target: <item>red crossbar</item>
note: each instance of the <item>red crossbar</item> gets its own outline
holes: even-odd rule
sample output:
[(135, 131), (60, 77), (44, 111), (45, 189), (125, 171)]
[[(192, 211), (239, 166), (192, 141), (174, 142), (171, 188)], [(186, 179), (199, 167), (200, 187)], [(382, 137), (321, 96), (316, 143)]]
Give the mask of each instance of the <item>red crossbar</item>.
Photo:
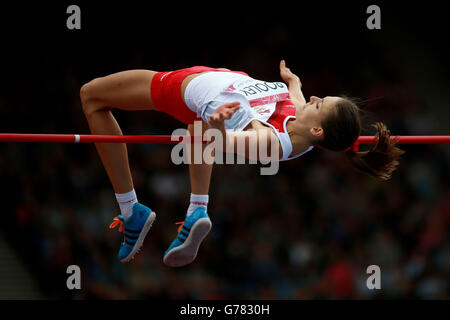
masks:
[[(183, 141), (183, 136), (153, 135), (95, 135), (61, 134), (28, 134), (4, 133), (0, 135), (0, 141), (7, 142), (22, 142), (73, 143), (135, 143), (158, 144), (176, 144)], [(450, 144), (450, 136), (391, 136), (391, 139), (398, 139), (398, 144)], [(374, 140), (375, 136), (360, 136), (354, 144), (372, 144)], [(200, 138), (191, 137), (189, 141), (200, 141)]]

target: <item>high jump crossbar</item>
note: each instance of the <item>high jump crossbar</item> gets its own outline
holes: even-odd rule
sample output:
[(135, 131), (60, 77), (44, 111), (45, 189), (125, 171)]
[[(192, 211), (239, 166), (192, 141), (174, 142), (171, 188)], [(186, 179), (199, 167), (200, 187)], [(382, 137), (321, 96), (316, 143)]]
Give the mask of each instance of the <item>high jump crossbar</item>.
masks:
[[(164, 135), (113, 135), (71, 134), (38, 134), (0, 133), (0, 142), (32, 142), (55, 143), (134, 143), (157, 144), (175, 144), (189, 140), (183, 140), (187, 138), (192, 142), (206, 142), (199, 137), (174, 136)], [(390, 136), (391, 140), (396, 138), (399, 144), (450, 144), (450, 136), (426, 136)], [(375, 141), (376, 136), (360, 136), (354, 144), (354, 151), (360, 145), (371, 144)]]

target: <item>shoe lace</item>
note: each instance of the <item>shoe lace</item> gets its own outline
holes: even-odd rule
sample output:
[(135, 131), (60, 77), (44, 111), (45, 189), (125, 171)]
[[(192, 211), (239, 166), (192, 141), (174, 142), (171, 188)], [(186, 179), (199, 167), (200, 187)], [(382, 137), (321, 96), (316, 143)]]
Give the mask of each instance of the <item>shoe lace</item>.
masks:
[(178, 234), (184, 225), (184, 221), (181, 222), (177, 222), (174, 224), (179, 225), (180, 225), (177, 230)]
[(114, 218), (112, 223), (110, 224), (109, 228), (112, 229), (116, 227), (118, 224), (119, 226), (118, 232), (119, 230), (119, 232), (123, 232), (124, 230), (124, 224), (122, 220), (118, 217), (118, 216)]

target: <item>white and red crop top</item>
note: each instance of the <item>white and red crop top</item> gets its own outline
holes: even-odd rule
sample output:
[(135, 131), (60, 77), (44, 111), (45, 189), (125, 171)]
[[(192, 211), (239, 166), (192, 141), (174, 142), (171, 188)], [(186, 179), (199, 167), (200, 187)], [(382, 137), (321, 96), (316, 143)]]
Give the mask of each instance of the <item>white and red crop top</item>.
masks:
[(225, 126), (227, 130), (242, 131), (251, 121), (256, 120), (272, 128), (279, 139), (283, 152), (282, 157), (280, 161), (290, 160), (299, 157), (314, 148), (311, 146), (306, 150), (294, 156), (290, 157), (293, 149), (291, 140), (287, 131), (286, 125), (290, 118), (295, 120), (296, 108), (290, 99), (288, 88), (283, 82), (269, 82), (255, 79), (241, 74), (229, 72), (210, 72), (201, 75), (193, 79), (189, 84), (185, 92), (185, 99), (187, 106), (206, 122), (214, 111), (224, 103), (238, 101), (241, 105), (231, 119), (225, 121)]

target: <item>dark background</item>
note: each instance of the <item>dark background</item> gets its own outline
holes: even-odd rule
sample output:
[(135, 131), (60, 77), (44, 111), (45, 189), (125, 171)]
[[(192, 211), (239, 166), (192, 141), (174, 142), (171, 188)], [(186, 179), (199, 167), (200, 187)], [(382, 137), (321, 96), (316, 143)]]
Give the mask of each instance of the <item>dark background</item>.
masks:
[[(132, 263), (124, 265), (115, 259), (122, 235), (107, 228), (119, 210), (113, 191), (93, 145), (0, 143), (0, 170), (2, 214), (0, 225), (0, 298), (129, 299), (156, 298), (169, 299), (449, 299), (450, 152), (448, 146), (416, 145), (401, 146), (407, 151), (390, 182), (377, 181), (352, 169), (343, 154), (315, 150), (296, 160), (282, 163), (276, 176), (259, 176), (259, 165), (219, 165), (214, 168), (209, 207), (213, 228), (192, 265), (178, 269), (166, 268), (161, 257), (176, 234), (175, 222), (183, 219), (190, 195), (187, 167), (172, 165), (169, 145), (127, 145), (138, 200), (159, 214), (142, 250)], [(88, 80), (111, 73), (136, 68), (164, 71), (197, 65), (243, 70), (255, 78), (279, 81), (279, 61), (284, 58), (292, 71), (301, 77), (305, 97), (345, 94), (359, 98), (366, 113), (364, 133), (373, 134), (371, 123), (382, 120), (395, 135), (449, 135), (449, 73), (446, 11), (440, 2), (289, 2), (270, 1), (206, 3), (106, 2), (64, 1), (58, 4), (40, 3), (2, 4), (0, 11), (0, 133), (90, 133), (79, 101), (79, 88)], [(113, 111), (125, 134), (168, 134), (184, 125), (166, 115), (154, 112)], [(82, 274), (82, 289), (71, 291), (66, 288), (66, 266), (79, 264)], [(66, 29), (66, 8), (73, 3), (81, 7), (81, 30)], [(382, 290), (368, 290), (366, 268), (373, 263), (381, 267)], [(381, 30), (368, 30), (366, 8), (372, 3), (381, 7)]]

